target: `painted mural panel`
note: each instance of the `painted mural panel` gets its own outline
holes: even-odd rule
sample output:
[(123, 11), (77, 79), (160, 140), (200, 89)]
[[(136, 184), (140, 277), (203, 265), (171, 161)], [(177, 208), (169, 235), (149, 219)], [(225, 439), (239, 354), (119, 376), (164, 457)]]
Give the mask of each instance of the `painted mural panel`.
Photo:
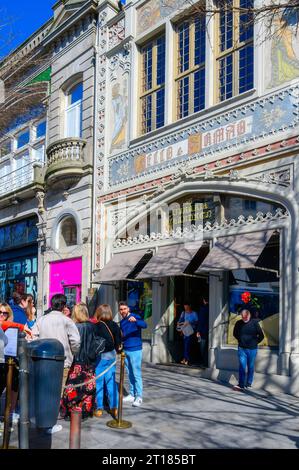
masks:
[(137, 30), (139, 34), (148, 29), (153, 27), (157, 24), (159, 20), (164, 18), (171, 14), (175, 9), (179, 8), (182, 4), (182, 2), (177, 0), (150, 0), (137, 9)]
[(271, 88), (276, 87), (299, 77), (299, 51), (298, 22), (298, 18), (296, 12), (290, 14), (275, 18), (272, 29), (271, 40), (271, 44), (268, 50), (265, 65), (266, 88)]
[(128, 120), (128, 75), (127, 71), (124, 71), (122, 61), (118, 58), (117, 65), (113, 71), (112, 76), (113, 80), (111, 83), (109, 101), (111, 105), (110, 113), (111, 119), (110, 149), (110, 153), (112, 154), (126, 147), (127, 140)]
[(244, 146), (254, 141), (256, 145), (259, 140), (263, 141), (268, 136), (273, 136), (277, 133), (282, 132), (298, 124), (299, 87), (292, 87), (278, 92), (270, 97), (261, 99), (214, 118), (197, 123), (192, 126), (156, 140), (111, 158), (109, 164), (109, 182), (111, 186), (147, 176), (158, 171), (177, 166), (184, 162), (195, 162), (207, 157), (232, 149), (236, 152), (243, 150)]

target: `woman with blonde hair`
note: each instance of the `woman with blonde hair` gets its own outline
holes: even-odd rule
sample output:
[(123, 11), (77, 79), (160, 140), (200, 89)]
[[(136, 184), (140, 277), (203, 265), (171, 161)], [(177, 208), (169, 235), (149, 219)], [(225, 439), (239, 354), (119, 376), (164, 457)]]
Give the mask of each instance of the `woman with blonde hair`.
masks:
[(26, 310), (25, 309), (27, 320), (26, 324), (31, 330), (32, 328), (36, 322), (36, 310), (34, 302), (34, 299), (32, 294), (28, 294), (27, 298), (28, 302), (28, 304)]
[[(110, 367), (116, 359), (116, 352), (121, 352), (121, 332), (119, 326), (112, 319), (112, 312), (110, 306), (107, 304), (102, 304), (97, 309), (94, 316), (97, 320), (97, 322), (94, 326), (96, 330), (96, 334), (105, 339), (105, 349), (101, 356), (96, 359), (96, 377)], [(118, 401), (118, 391), (115, 377), (116, 371), (116, 364), (103, 375), (96, 380), (96, 411), (94, 412), (94, 416), (99, 417), (103, 415), (104, 399), (104, 389), (106, 389), (110, 412), (113, 417), (117, 417)]]
[[(82, 413), (82, 420), (92, 416), (94, 407), (95, 389), (95, 360), (92, 356), (92, 351), (95, 332), (95, 326), (89, 320), (88, 310), (86, 304), (82, 303), (78, 303), (73, 307), (72, 314), (72, 319), (75, 323), (79, 331), (81, 341), (79, 350), (75, 355), (67, 378), (66, 385), (61, 401), (60, 413), (65, 419), (69, 419), (72, 410), (80, 410)], [(87, 384), (76, 388), (73, 386), (82, 382)]]

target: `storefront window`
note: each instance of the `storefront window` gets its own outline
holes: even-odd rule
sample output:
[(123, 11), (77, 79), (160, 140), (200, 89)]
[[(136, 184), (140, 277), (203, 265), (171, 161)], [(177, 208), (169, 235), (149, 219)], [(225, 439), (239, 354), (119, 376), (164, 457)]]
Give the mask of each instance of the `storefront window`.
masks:
[(21, 293), (31, 293), (36, 299), (37, 293), (37, 257), (35, 256), (25, 258), (3, 263), (0, 266), (0, 301), (8, 301), (14, 291)]
[(142, 339), (147, 340), (151, 340), (151, 335), (153, 327), (152, 316), (152, 285), (151, 281), (137, 282), (131, 282), (129, 281), (127, 285), (127, 301), (131, 312), (139, 315), (147, 322), (148, 328), (142, 330)]
[(12, 248), (34, 242), (36, 241), (38, 236), (38, 232), (36, 224), (36, 219), (35, 218), (31, 219), (28, 219), (12, 224), (0, 228), (0, 251), (5, 249)]
[[(264, 269), (243, 269), (230, 271), (229, 276), (229, 313), (227, 333), (227, 343), (231, 345), (237, 344), (237, 340), (233, 337), (233, 331), (236, 321), (241, 318), (239, 314), (240, 309), (248, 306), (252, 312), (253, 317), (259, 319), (265, 336), (264, 341), (258, 345), (276, 348), (279, 346), (279, 244), (278, 235), (273, 235), (263, 251), (258, 261), (259, 266), (264, 266)], [(249, 292), (252, 300), (247, 304), (243, 302), (241, 296), (245, 292)]]

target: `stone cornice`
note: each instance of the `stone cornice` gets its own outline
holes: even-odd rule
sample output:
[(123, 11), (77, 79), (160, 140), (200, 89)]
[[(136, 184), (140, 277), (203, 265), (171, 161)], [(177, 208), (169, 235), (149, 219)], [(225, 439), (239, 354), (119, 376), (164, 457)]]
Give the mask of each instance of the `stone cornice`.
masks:
[(98, 5), (96, 0), (91, 0), (88, 4), (86, 3), (63, 23), (57, 26), (57, 28), (50, 32), (44, 40), (43, 42), (43, 46), (47, 46), (51, 44), (51, 43), (59, 38), (64, 34), (72, 27), (74, 27), (76, 23), (80, 22), (85, 16), (91, 13), (97, 14), (97, 9)]

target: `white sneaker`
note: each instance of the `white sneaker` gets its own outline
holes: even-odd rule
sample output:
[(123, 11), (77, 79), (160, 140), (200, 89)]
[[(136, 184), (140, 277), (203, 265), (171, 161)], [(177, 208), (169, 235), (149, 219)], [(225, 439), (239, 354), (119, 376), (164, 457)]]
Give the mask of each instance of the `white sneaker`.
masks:
[(142, 401), (143, 401), (141, 397), (136, 397), (136, 398), (132, 404), (132, 406), (136, 407), (140, 407), (142, 405)]
[(123, 402), (128, 403), (133, 403), (135, 401), (135, 397), (132, 395), (130, 394), (125, 397), (123, 397)]
[(47, 429), (46, 433), (49, 434), (53, 434), (62, 430), (64, 428), (60, 425), (57, 424), (55, 425), (51, 428)]

